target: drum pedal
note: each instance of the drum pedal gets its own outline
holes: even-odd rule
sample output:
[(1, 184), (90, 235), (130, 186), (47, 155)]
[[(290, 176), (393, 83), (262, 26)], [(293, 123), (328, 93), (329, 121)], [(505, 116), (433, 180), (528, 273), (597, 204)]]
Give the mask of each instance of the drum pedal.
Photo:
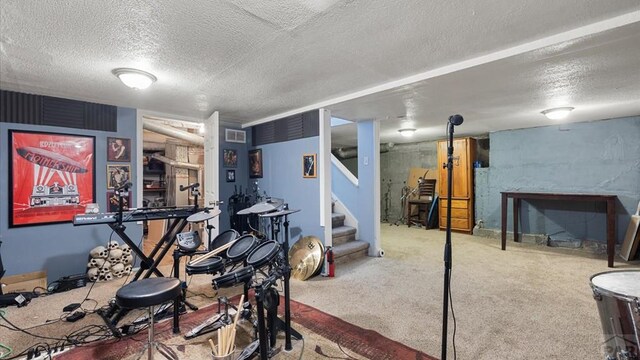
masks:
[(240, 354), (237, 359), (238, 360), (245, 360), (249, 359), (258, 351), (259, 347), (259, 340), (255, 340), (246, 347), (244, 349)]
[(230, 309), (228, 316), (224, 314), (218, 314), (208, 319), (185, 334), (184, 339), (190, 339), (197, 336), (217, 330), (223, 326), (232, 323), (231, 319), (236, 312), (234, 309)]

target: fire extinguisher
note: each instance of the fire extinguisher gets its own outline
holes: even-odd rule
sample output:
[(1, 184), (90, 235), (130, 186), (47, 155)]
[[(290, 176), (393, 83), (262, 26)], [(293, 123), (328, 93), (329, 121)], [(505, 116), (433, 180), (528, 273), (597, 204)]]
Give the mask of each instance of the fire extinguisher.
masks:
[(328, 277), (334, 277), (335, 275), (335, 265), (334, 260), (332, 247), (328, 247), (326, 251), (327, 261), (329, 266), (328, 267)]

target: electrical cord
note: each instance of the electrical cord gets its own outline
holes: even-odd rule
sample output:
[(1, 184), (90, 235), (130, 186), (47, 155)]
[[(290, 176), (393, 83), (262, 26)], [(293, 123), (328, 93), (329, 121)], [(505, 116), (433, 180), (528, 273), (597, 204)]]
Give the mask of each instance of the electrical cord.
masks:
[[(454, 360), (458, 359), (457, 358), (457, 355), (455, 339), (456, 335), (457, 325), (454, 308), (453, 307), (453, 302), (452, 298), (451, 285), (449, 288), (449, 299), (451, 311), (453, 322), (453, 329), (452, 340), (453, 348)], [(450, 269), (449, 277), (449, 281), (451, 284), (451, 278), (452, 274)]]
[[(12, 348), (1, 343), (0, 344), (0, 359), (3, 359), (10, 355), (13, 351)], [(4, 316), (6, 314), (4, 310), (0, 309), (0, 315)]]
[(299, 359), (297, 360), (302, 360), (302, 359), (304, 352), (304, 348), (305, 344), (304, 337), (302, 337), (302, 343)]
[[(51, 337), (35, 334), (17, 326), (8, 320), (4, 315), (0, 313), (0, 316), (9, 326), (2, 324), (0, 326), (12, 331), (21, 332), (38, 339), (51, 340), (57, 341), (59, 343), (54, 344), (54, 349), (66, 345), (75, 345), (77, 346), (84, 345), (110, 338), (111, 333), (107, 326), (89, 325), (79, 329), (62, 338)], [(37, 344), (16, 355), (14, 358), (20, 357), (30, 350), (34, 350), (37, 351), (41, 345), (37, 345)], [(50, 354), (51, 346), (45, 343), (46, 347), (44, 350), (48, 351)], [(92, 337), (95, 337), (89, 341), (88, 339)]]

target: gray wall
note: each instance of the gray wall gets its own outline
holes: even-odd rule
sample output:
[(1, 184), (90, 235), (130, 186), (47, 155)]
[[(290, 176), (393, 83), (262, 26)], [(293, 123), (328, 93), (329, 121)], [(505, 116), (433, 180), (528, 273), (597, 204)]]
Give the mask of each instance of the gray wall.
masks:
[[(49, 282), (56, 280), (61, 276), (85, 272), (89, 251), (96, 246), (106, 244), (112, 231), (107, 225), (100, 225), (76, 227), (69, 223), (23, 227), (8, 229), (8, 190), (8, 129), (39, 131), (96, 136), (96, 177), (96, 199), (102, 212), (106, 210), (106, 159), (107, 137), (120, 137), (131, 138), (132, 154), (131, 168), (133, 181), (137, 175), (136, 170), (136, 109), (118, 108), (118, 132), (110, 132), (90, 131), (58, 127), (22, 125), (18, 124), (0, 123), (0, 185), (0, 239), (3, 243), (1, 249), (4, 266), (8, 275), (43, 270), (47, 272)], [(126, 224), (129, 236), (136, 242), (142, 239), (142, 227), (133, 222)], [(133, 203), (137, 201), (135, 193)], [(113, 237), (122, 243), (117, 236)]]
[[(220, 146), (219, 159), (220, 168), (219, 175), (219, 186), (220, 200), (224, 203), (220, 208), (222, 212), (219, 218), (219, 233), (230, 229), (230, 219), (228, 209), (228, 203), (229, 197), (233, 195), (235, 190), (246, 194), (250, 191), (247, 186), (248, 182), (248, 144), (250, 140), (248, 135), (250, 128), (247, 132), (247, 143), (234, 143), (225, 141), (225, 128), (242, 130), (240, 126), (236, 124), (221, 123), (219, 134), (219, 148)], [(233, 167), (225, 168), (223, 160), (223, 149), (236, 149), (238, 157), (237, 167)], [(235, 170), (236, 182), (226, 182), (226, 176), (227, 170)]]
[(338, 158), (345, 167), (357, 178), (358, 178), (358, 157), (353, 157), (355, 158), (341, 159)]
[[(487, 228), (500, 229), (500, 192), (509, 190), (524, 191), (614, 194), (618, 196), (617, 207), (617, 241), (622, 242), (628, 223), (640, 200), (640, 116), (617, 119), (497, 132), (490, 134), (491, 167), (476, 170), (476, 220), (482, 220)], [(527, 233), (547, 234), (556, 239), (574, 239), (606, 241), (605, 206), (594, 203), (566, 203), (542, 201), (531, 201), (522, 203), (522, 232)], [(508, 225), (512, 229), (511, 216)]]
[(384, 220), (385, 214), (385, 194), (387, 193), (389, 180), (391, 183), (389, 194), (389, 221), (393, 222), (397, 220), (402, 216), (400, 199), (402, 188), (407, 180), (410, 168), (436, 168), (437, 158), (437, 141), (424, 142), (404, 144), (397, 144), (388, 152), (380, 154), (381, 178), (381, 216)]

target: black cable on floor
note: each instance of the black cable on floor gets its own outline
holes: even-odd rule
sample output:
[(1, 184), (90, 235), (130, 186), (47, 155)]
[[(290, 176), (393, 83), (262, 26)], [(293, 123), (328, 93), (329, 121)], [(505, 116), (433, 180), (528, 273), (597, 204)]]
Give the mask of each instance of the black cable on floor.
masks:
[[(455, 340), (456, 333), (457, 327), (456, 319), (454, 310), (453, 305), (451, 287), (450, 285), (449, 290), (449, 299), (452, 317), (453, 319), (453, 329), (452, 342), (453, 346), (454, 360), (458, 359), (457, 358), (457, 354)], [(451, 283), (451, 280), (452, 272), (450, 269), (449, 278), (449, 283)]]

